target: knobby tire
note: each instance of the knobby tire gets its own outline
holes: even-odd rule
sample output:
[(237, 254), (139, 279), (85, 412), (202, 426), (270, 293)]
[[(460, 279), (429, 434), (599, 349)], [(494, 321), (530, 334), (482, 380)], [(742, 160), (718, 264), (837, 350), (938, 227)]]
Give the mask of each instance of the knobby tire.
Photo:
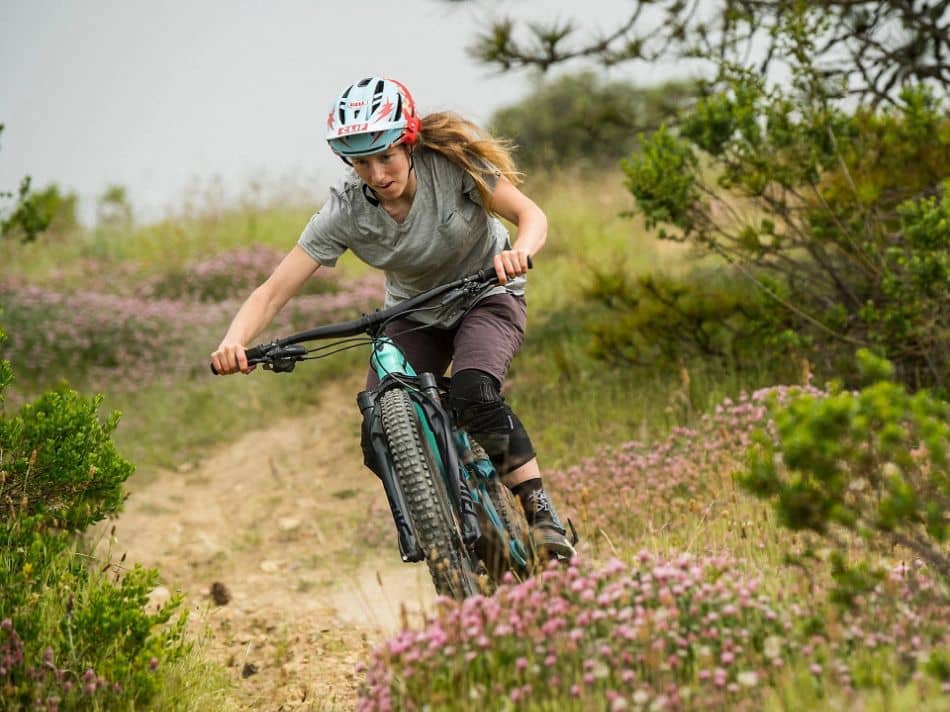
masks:
[(429, 445), (422, 436), (415, 406), (406, 392), (397, 387), (384, 392), (380, 402), (383, 429), (386, 435), (397, 477), (403, 489), (409, 511), (437, 593), (459, 599), (482, 592), (462, 540), (444, 483)]

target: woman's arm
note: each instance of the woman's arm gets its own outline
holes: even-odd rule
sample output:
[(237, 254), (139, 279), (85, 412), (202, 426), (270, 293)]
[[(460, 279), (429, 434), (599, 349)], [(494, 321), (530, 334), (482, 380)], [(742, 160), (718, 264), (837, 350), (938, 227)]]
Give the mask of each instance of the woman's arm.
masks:
[(238, 371), (249, 373), (254, 367), (248, 367), (245, 351), (246, 345), (261, 333), (292, 296), (298, 292), (308, 278), (321, 266), (299, 246), (295, 246), (291, 252), (285, 257), (266, 281), (254, 290), (238, 311), (217, 350), (211, 354), (212, 363), (219, 374), (232, 374)]
[(492, 196), (491, 210), (517, 226), (516, 237), (511, 249), (502, 252), (494, 257), (494, 267), (502, 284), (506, 283), (508, 278), (522, 275), (528, 270), (528, 258), (538, 253), (546, 241), (548, 222), (543, 211), (504, 176), (500, 176)]

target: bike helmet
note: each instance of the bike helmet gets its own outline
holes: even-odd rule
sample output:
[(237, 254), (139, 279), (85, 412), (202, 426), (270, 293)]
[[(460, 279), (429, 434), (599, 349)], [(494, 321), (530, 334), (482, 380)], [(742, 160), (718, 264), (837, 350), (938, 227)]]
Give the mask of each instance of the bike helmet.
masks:
[(401, 143), (412, 145), (416, 142), (421, 123), (416, 114), (413, 99), (405, 86), (394, 80), (375, 77), (362, 80), (348, 87), (341, 93), (332, 106), (328, 117), (326, 138), (331, 149), (344, 159), (375, 154)]

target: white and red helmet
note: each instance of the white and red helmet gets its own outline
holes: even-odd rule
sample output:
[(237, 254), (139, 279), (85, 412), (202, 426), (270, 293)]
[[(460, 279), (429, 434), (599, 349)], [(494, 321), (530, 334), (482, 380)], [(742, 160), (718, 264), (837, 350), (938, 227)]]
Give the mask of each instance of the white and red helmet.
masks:
[(414, 144), (417, 139), (421, 123), (416, 114), (413, 98), (405, 86), (395, 80), (376, 77), (370, 77), (348, 86), (338, 97), (332, 106), (328, 117), (326, 138), (332, 150), (345, 159), (378, 153), (398, 144)]

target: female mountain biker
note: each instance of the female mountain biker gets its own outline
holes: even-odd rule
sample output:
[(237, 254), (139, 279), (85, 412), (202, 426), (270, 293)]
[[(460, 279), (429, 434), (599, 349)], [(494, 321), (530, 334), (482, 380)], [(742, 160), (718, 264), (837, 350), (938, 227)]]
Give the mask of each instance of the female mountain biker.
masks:
[[(501, 283), (477, 296), (464, 310), (418, 312), (392, 322), (386, 329), (417, 371), (443, 375), (451, 362), (452, 370), (447, 405), (462, 426), (483, 446), (505, 483), (520, 498), (537, 548), (567, 558), (575, 553), (544, 489), (535, 452), (524, 426), (499, 394), (512, 358), (521, 346), (526, 320), (525, 288), (528, 260), (544, 246), (547, 230), (547, 216), (515, 186), (519, 179), (507, 147), (465, 119), (451, 113), (435, 113), (419, 118), (409, 91), (397, 81), (372, 76), (349, 86), (336, 99), (327, 118), (327, 140), (331, 149), (351, 167), (303, 231), (296, 246), (241, 307), (211, 359), (219, 373), (250, 372), (244, 350), (320, 266), (333, 267), (346, 248), (385, 273), (387, 308), (430, 288), (493, 266)], [(496, 214), (518, 226), (514, 244)], [(379, 382), (370, 368), (367, 389)]]

